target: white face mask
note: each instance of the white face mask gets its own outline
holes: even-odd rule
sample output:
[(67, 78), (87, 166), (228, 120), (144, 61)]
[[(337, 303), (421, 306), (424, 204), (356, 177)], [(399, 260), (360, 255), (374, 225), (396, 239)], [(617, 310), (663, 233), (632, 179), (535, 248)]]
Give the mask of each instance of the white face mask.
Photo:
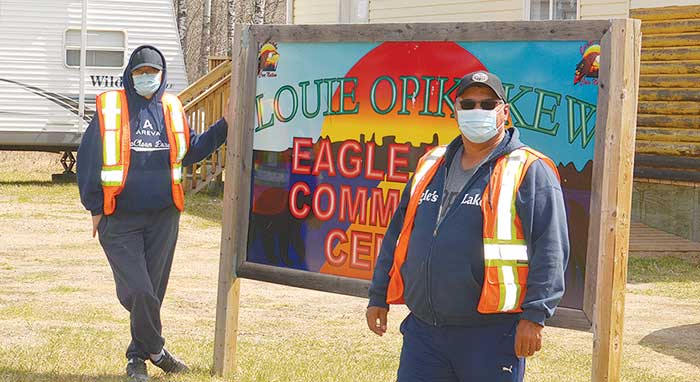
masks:
[(499, 108), (492, 110), (473, 109), (469, 110), (457, 110), (457, 118), (459, 127), (463, 135), (470, 141), (474, 143), (483, 143), (498, 135), (497, 117)]
[(135, 91), (140, 95), (144, 97), (150, 97), (159, 89), (161, 84), (162, 72), (160, 71), (154, 74), (149, 73), (145, 73), (138, 75), (133, 75), (133, 80)]

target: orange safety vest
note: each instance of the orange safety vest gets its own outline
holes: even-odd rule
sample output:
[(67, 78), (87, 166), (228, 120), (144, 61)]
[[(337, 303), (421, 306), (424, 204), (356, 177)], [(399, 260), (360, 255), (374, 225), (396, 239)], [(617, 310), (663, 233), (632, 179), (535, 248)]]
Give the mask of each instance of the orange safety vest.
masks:
[[(103, 163), (101, 173), (101, 181), (104, 197), (104, 215), (111, 215), (116, 209), (116, 198), (122, 191), (126, 182), (130, 161), (131, 144), (128, 105), (125, 90), (106, 91), (96, 97), (96, 107), (99, 117), (103, 148)], [(164, 94), (162, 98), (162, 102), (167, 135), (170, 143), (170, 156), (172, 183), (172, 194), (174, 203), (177, 209), (184, 212), (184, 191), (182, 187), (182, 161), (189, 148), (190, 134), (183, 106), (177, 96)]]
[[(536, 160), (541, 159), (558, 174), (557, 168), (551, 160), (544, 155), (528, 147), (523, 147), (503, 156), (497, 160), (489, 182), (484, 190), (481, 205), (483, 216), (483, 237), (485, 268), (485, 275), (480, 300), (477, 309), (480, 313), (515, 313), (522, 312), (521, 305), (524, 299), (527, 285), (528, 265), (527, 247), (520, 219), (516, 211), (516, 195), (528, 169)], [(421, 196), (444, 160), (446, 146), (439, 146), (434, 148), (420, 159), (412, 182), (410, 198), (402, 228), (396, 246), (393, 265), (389, 273), (390, 280), (387, 292), (387, 304), (404, 304), (404, 284), (400, 271), (407, 257), (409, 242)]]

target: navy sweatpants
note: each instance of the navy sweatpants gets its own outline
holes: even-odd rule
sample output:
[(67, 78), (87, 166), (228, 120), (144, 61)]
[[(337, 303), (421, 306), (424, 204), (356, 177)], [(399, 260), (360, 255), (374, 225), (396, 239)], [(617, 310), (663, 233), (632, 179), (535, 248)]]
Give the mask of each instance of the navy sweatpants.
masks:
[(523, 382), (526, 359), (516, 357), (514, 350), (514, 341), (517, 321), (490, 326), (470, 327), (435, 327), (421, 321), (411, 313), (401, 324), (401, 332), (404, 338), (398, 373), (398, 382)]
[(130, 312), (131, 342), (126, 352), (127, 359), (137, 357), (148, 360), (149, 354), (157, 354), (162, 350), (165, 341), (161, 335), (162, 328), (160, 314), (161, 305), (164, 297), (168, 282), (178, 235), (180, 212), (173, 206), (158, 211), (139, 213), (116, 212), (108, 216), (103, 216), (98, 226), (99, 239), (108, 259), (115, 280), (117, 297), (124, 308)]

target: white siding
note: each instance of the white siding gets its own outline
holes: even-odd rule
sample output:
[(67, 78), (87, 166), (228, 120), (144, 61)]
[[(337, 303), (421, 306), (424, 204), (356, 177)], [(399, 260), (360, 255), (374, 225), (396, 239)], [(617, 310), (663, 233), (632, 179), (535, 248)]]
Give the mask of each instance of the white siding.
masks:
[[(52, 134), (63, 134), (64, 144), (74, 144), (83, 125), (73, 113), (22, 86), (24, 85), (70, 98), (77, 102), (80, 89), (79, 68), (69, 68), (64, 65), (64, 36), (66, 28), (81, 29), (82, 0), (0, 0), (0, 95), (0, 144), (27, 144), (26, 137), (30, 137), (36, 145), (51, 145), (54, 138), (46, 138)], [(125, 31), (127, 41), (126, 62), (133, 49), (142, 44), (150, 44), (159, 48), (167, 59), (169, 92), (177, 93), (188, 85), (171, 0), (88, 0), (87, 29)], [(121, 77), (123, 68), (87, 68), (85, 82), (86, 104), (92, 111), (96, 94), (113, 87), (93, 85), (91, 76)]]
[(426, 0), (369, 0), (369, 19), (370, 23), (394, 22), (433, 22), (506, 21), (523, 20), (524, 12), (524, 0), (436, 0), (432, 1)]
[(289, 0), (293, 2), (293, 24), (334, 24), (339, 22), (339, 1), (343, 0)]
[(580, 0), (579, 19), (584, 20), (591, 19), (627, 18), (629, 14), (629, 0)]
[(640, 8), (649, 8), (658, 7), (675, 6), (700, 5), (700, 0), (631, 0), (631, 9)]

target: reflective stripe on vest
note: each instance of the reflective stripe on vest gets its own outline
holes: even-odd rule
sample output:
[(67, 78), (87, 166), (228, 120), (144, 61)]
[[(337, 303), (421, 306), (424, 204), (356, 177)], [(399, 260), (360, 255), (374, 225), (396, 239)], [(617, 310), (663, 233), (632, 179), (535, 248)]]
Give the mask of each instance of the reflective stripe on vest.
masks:
[(186, 125), (186, 116), (179, 100), (176, 96), (165, 94), (163, 98), (164, 115), (169, 115), (170, 117), (166, 122), (168, 133), (169, 141), (174, 143), (174, 151), (171, 143), (171, 160), (172, 176), (174, 184), (181, 184), (182, 180), (182, 161), (187, 153), (189, 142), (189, 131)]
[[(97, 112), (99, 116), (103, 147), (103, 164), (101, 172), (101, 181), (104, 197), (104, 214), (109, 215), (113, 213), (116, 207), (116, 198), (122, 191), (126, 182), (129, 167), (131, 147), (128, 108), (126, 93), (122, 90), (105, 92), (97, 96)], [(184, 191), (181, 186), (182, 180), (182, 161), (189, 148), (189, 130), (184, 109), (176, 96), (164, 94), (162, 100), (166, 130), (170, 144), (170, 155), (173, 196), (173, 202), (180, 211), (184, 210)]]
[(426, 176), (435, 165), (443, 159), (447, 146), (437, 146), (425, 154), (419, 161), (413, 180), (411, 190), (411, 198), (415, 193), (416, 189), (421, 180), (425, 178)]
[(497, 161), (491, 178), (483, 194), (482, 201), (482, 209), (484, 220), (484, 246), (485, 276), (480, 300), (477, 310), (481, 313), (492, 313), (521, 312), (520, 306), (526, 291), (528, 268), (528, 250), (515, 204), (517, 191), (524, 177), (526, 169), (537, 157), (524, 149), (518, 149), (503, 157)]
[[(520, 219), (516, 211), (516, 195), (529, 166), (540, 158), (557, 173), (556, 166), (545, 156), (529, 148), (520, 148), (498, 159), (483, 195), (481, 205), (483, 216), (483, 237), (485, 269), (485, 277), (481, 296), (477, 310), (481, 313), (510, 313), (521, 312), (520, 306), (525, 296), (528, 270), (528, 251), (524, 236)], [(387, 303), (392, 304), (404, 303), (403, 294), (404, 286), (400, 270), (407, 256), (408, 242), (413, 228), (417, 206), (423, 193), (440, 166), (445, 152), (444, 148), (439, 151), (432, 151), (421, 158), (411, 191), (411, 195), (404, 222), (394, 255), (394, 263), (390, 272), (390, 281), (387, 293)], [(426, 170), (421, 166), (430, 165)]]
[(522, 147), (497, 160), (489, 182), (484, 191), (482, 199), (484, 256), (485, 268), (482, 292), (477, 310), (482, 314), (501, 313), (519, 313), (527, 291), (528, 263), (528, 248), (522, 227), (522, 223), (516, 211), (516, 201), (517, 193), (530, 166), (537, 160), (541, 160), (558, 175), (556, 165), (544, 155), (528, 147)]
[(101, 174), (102, 185), (117, 186), (121, 185), (123, 177), (123, 166), (119, 164), (121, 160), (120, 139), (121, 141), (121, 129), (122, 125), (121, 120), (122, 98), (118, 92), (107, 92), (100, 95), (101, 101), (100, 110), (103, 123), (103, 166)]

